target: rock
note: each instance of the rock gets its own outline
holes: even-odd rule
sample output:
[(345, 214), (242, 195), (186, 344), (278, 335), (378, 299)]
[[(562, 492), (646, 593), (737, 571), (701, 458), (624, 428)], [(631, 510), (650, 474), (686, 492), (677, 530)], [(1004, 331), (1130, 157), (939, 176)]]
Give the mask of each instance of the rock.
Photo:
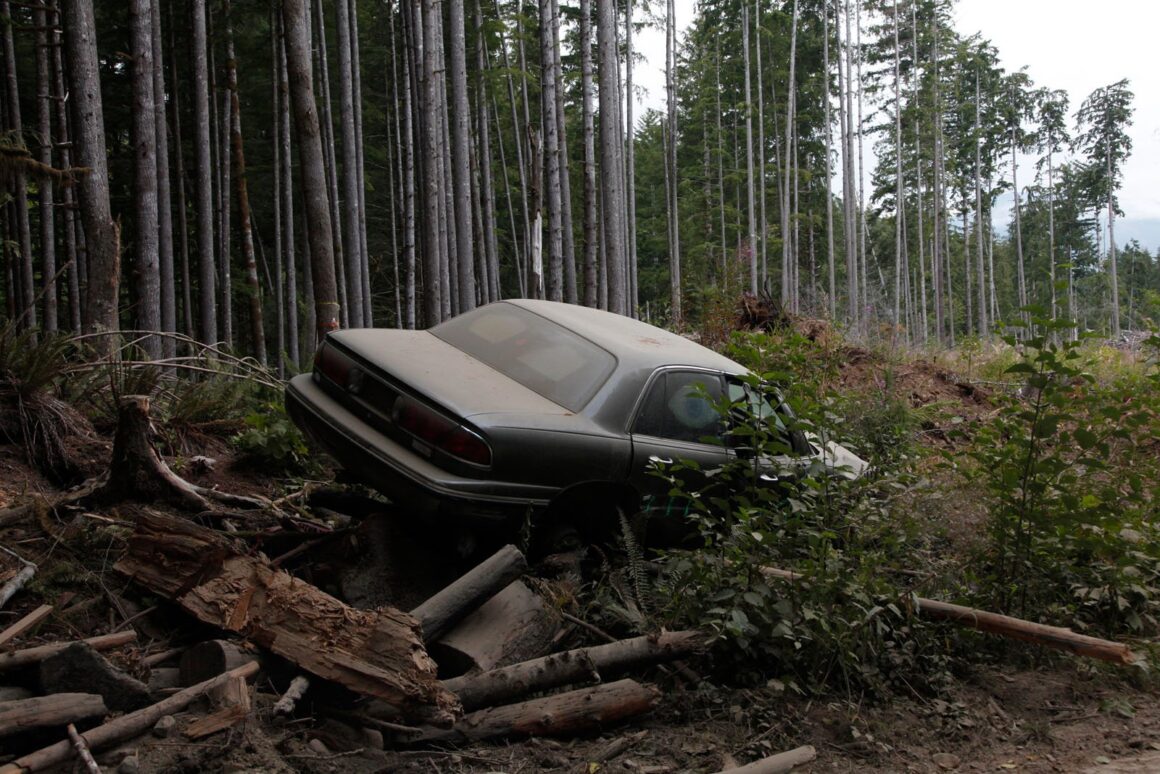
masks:
[(953, 770), (958, 768), (961, 764), (959, 757), (953, 754), (947, 753), (937, 753), (932, 756), (933, 761), (940, 769), (947, 770)]
[(376, 750), (381, 750), (385, 749), (384, 744), (384, 738), (382, 732), (376, 729), (363, 727), (362, 730), (362, 738), (367, 747)]
[(316, 738), (311, 740), (308, 745), (309, 749), (319, 755), (331, 755), (330, 750), (322, 740)]
[(138, 755), (133, 754), (125, 757), (118, 766), (117, 770), (117, 774), (138, 774), (140, 767)]
[(19, 687), (0, 686), (0, 702), (17, 701), (31, 698), (33, 695), (29, 690)]
[(156, 722), (152, 730), (153, 735), (159, 738), (167, 738), (172, 732), (176, 723), (175, 718), (171, 715), (165, 715)]
[(69, 692), (100, 694), (111, 711), (130, 712), (150, 705), (152, 700), (148, 687), (115, 667), (93, 648), (82, 642), (76, 642), (58, 654), (43, 661), (40, 666), (40, 683), (45, 694)]

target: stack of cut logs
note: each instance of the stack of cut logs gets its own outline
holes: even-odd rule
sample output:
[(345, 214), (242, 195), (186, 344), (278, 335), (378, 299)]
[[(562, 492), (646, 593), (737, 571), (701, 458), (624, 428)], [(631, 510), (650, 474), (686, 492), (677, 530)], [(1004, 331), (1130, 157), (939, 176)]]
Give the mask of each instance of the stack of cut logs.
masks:
[[(147, 732), (199, 739), (235, 726), (250, 716), (279, 724), (309, 710), (314, 717), (332, 717), (392, 746), (538, 735), (564, 736), (595, 731), (649, 711), (660, 697), (657, 689), (621, 675), (703, 650), (707, 637), (695, 631), (667, 632), (554, 653), (561, 631), (559, 615), (520, 579), (527, 567), (522, 552), (508, 545), (407, 614), (392, 608), (356, 609), (246, 551), (226, 536), (179, 518), (146, 511), (116, 569), (149, 592), (173, 601), (196, 619), (223, 632), (223, 638), (146, 654), (132, 647), (138, 635), (131, 629), (78, 641), (12, 649), (53, 611), (47, 604), (0, 632), (0, 684), (19, 682), (24, 688), (0, 688), (0, 741), (56, 740), (0, 765), (0, 774), (39, 771), (76, 759), (98, 771), (94, 756)], [(100, 652), (128, 648), (145, 682), (114, 667)], [(177, 729), (172, 717), (196, 702), (209, 708)], [(282, 692), (255, 700), (248, 682), (261, 672), (263, 688)], [(798, 750), (791, 764), (813, 756)], [(458, 675), (440, 680), (439, 671)]]

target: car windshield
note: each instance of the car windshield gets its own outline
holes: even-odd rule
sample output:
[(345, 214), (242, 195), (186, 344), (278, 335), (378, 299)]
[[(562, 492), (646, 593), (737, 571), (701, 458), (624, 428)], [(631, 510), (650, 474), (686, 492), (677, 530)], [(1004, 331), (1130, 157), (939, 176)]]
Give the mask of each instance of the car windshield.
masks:
[(431, 329), (433, 335), (491, 367), (538, 394), (572, 411), (579, 411), (603, 385), (615, 367), (616, 361), (610, 353), (571, 331), (538, 315), (511, 304), (500, 303), (489, 305), (447, 321)]

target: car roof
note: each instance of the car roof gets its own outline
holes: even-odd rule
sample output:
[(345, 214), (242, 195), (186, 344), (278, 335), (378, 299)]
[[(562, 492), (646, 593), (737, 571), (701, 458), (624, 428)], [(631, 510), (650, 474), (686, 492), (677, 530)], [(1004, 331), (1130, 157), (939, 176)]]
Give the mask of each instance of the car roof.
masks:
[(620, 369), (655, 368), (670, 365), (694, 366), (735, 373), (744, 373), (748, 370), (734, 361), (686, 338), (655, 326), (621, 315), (574, 304), (532, 299), (511, 299), (503, 302), (518, 306), (552, 321), (582, 336), (608, 351), (618, 359)]

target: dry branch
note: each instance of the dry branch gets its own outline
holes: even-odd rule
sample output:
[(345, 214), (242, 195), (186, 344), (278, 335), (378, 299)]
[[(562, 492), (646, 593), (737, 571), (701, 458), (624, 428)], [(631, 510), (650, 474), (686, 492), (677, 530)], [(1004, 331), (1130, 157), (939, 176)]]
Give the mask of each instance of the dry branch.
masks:
[(816, 759), (816, 749), (812, 746), (806, 745), (753, 762), (749, 764), (721, 771), (717, 774), (785, 774), (796, 767), (812, 761)]
[(263, 560), (243, 555), (224, 536), (185, 521), (154, 513), (142, 513), (126, 553), (114, 567), (148, 589), (174, 601), (199, 620), (237, 634), (320, 677), (338, 683), (355, 692), (380, 698), (399, 708), (404, 714), (446, 723), (459, 711), (458, 700), (436, 682), (436, 664), (429, 658), (421, 642), (417, 623), (411, 616), (389, 607), (372, 610), (354, 609), (313, 586), (273, 568)]
[[(88, 731), (81, 735), (87, 745), (91, 748), (99, 748), (140, 735), (151, 728), (161, 717), (178, 712), (203, 695), (235, 677), (249, 678), (258, 672), (257, 662), (251, 662), (237, 669), (186, 689), (158, 703), (120, 717)], [(73, 750), (70, 740), (65, 740), (53, 745), (23, 756), (0, 768), (0, 774), (19, 774), (44, 770), (68, 760)]]
[(20, 570), (0, 588), (0, 609), (17, 593), (21, 590), (28, 581), (36, 575), (37, 565), (24, 559), (6, 548), (0, 547), (3, 552), (13, 557), (21, 566)]
[(101, 770), (95, 761), (85, 741), (79, 734), (75, 726), (70, 722), (67, 727), (67, 732), (71, 742), (78, 756), (81, 760), (86, 770), (91, 774), (101, 774)]

